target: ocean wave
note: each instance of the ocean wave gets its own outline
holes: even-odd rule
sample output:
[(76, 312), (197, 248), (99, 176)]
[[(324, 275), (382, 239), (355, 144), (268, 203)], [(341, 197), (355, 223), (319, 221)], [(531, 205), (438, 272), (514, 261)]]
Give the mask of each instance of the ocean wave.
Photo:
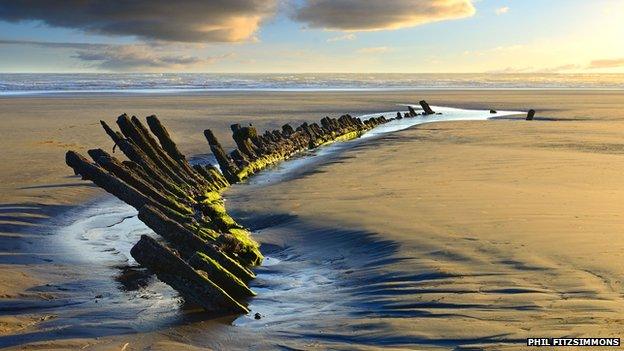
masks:
[(304, 74), (219, 74), (197, 73), (97, 73), (61, 74), (38, 74), (17, 73), (13, 74), (0, 74), (0, 95), (19, 95), (24, 94), (117, 92), (122, 93), (166, 93), (202, 91), (285, 91), (382, 90), (453, 89), (589, 89), (620, 90), (624, 89), (624, 74), (401, 74), (397, 73), (351, 74), (310, 73)]

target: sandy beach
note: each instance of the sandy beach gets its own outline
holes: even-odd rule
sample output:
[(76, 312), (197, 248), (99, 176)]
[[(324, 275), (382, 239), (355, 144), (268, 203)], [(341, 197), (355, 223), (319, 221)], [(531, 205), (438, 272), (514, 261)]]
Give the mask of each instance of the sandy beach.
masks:
[[(201, 349), (205, 348), (308, 349), (522, 349), (526, 337), (620, 337), (622, 333), (622, 247), (624, 164), (624, 95), (621, 91), (468, 91), (202, 93), (179, 95), (90, 95), (0, 98), (2, 130), (0, 169), (1, 190), (0, 289), (0, 345), (15, 349)], [(119, 282), (86, 259), (65, 258), (51, 238), (101, 201), (110, 201), (109, 195), (74, 176), (62, 159), (67, 148), (80, 151), (112, 144), (99, 127), (99, 119), (111, 121), (122, 112), (139, 116), (159, 115), (187, 156), (210, 153), (201, 131), (211, 127), (223, 141), (229, 141), (229, 124), (248, 122), (261, 129), (349, 113), (354, 115), (397, 110), (400, 104), (414, 103), (424, 98), (434, 105), (472, 109), (521, 110), (536, 109), (538, 118), (530, 123), (520, 118), (432, 123), (360, 141), (279, 177), (269, 170), (264, 178), (235, 186), (226, 192), (228, 210), (255, 232), (269, 261), (259, 269), (254, 287), (260, 294), (250, 305), (264, 316), (260, 323), (248, 318), (209, 320), (180, 306), (174, 293), (157, 284), (158, 297), (137, 297), (146, 290), (121, 291), (95, 299), (103, 291), (118, 289)], [(77, 320), (116, 311), (110, 300), (140, 304), (142, 311), (167, 311), (167, 319), (158, 323), (132, 315), (120, 317), (121, 323), (97, 330), (76, 327)], [(67, 308), (67, 315), (51, 305), (60, 301), (80, 301), (80, 307)], [(88, 291), (81, 291), (90, 274), (102, 278)]]

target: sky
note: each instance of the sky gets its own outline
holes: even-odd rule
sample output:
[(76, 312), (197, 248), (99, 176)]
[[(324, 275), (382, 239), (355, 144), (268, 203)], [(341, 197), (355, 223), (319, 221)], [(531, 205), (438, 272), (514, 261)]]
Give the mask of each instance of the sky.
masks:
[(385, 72), (425, 73), (624, 73), (624, 0), (181, 0), (177, 1), (159, 0), (0, 0), (0, 72), (256, 72), (263, 73), (286, 72), (347, 72), (362, 73)]

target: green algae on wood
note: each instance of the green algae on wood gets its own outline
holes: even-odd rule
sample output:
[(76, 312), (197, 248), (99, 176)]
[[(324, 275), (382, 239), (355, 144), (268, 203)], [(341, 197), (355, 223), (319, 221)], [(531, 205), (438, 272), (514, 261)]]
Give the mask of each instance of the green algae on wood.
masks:
[(141, 264), (149, 268), (160, 280), (164, 281), (182, 294), (184, 297), (201, 306), (207, 311), (221, 313), (249, 313), (248, 308), (241, 304), (211, 280), (209, 275), (202, 271), (198, 271), (189, 265), (172, 251), (155, 240), (145, 235), (143, 235), (139, 241), (131, 250), (132, 256)]
[[(197, 292), (177, 280), (174, 269), (161, 265), (144, 257), (156, 257), (155, 252), (143, 252), (150, 249), (166, 254), (169, 245), (173, 253), (186, 264), (186, 260), (198, 253), (211, 259), (213, 271), (219, 281), (218, 285), (238, 286), (256, 277), (247, 266), (261, 263), (262, 257), (258, 245), (243, 228), (227, 213), (219, 192), (230, 184), (213, 166), (203, 167), (201, 173), (189, 165), (183, 155), (176, 153), (177, 148), (155, 116), (150, 116), (151, 128), (157, 131), (159, 140), (167, 144), (168, 151), (164, 150), (137, 118), (121, 115), (117, 121), (124, 134), (115, 131), (102, 121), (102, 126), (113, 141), (130, 160), (122, 162), (100, 149), (89, 150), (95, 164), (75, 152), (68, 152), (67, 163), (78, 173), (139, 210), (139, 218), (158, 234), (165, 238), (167, 243), (148, 245), (145, 240), (132, 251), (134, 257), (145, 266), (158, 274), (159, 278), (179, 291), (186, 297), (197, 302)], [(203, 271), (196, 271), (195, 279), (198, 284), (207, 273)], [(231, 309), (240, 311), (239, 302), (232, 298), (235, 303)], [(232, 284), (226, 283), (227, 278), (233, 280)]]
[(295, 128), (286, 123), (281, 129), (260, 133), (252, 126), (231, 125), (232, 137), (238, 147), (227, 154), (211, 130), (207, 129), (204, 134), (219, 165), (220, 170), (212, 165), (190, 165), (156, 115), (147, 117), (148, 130), (139, 119), (125, 115), (118, 116), (117, 123), (122, 133), (115, 131), (102, 120), (102, 127), (129, 160), (120, 161), (99, 148), (88, 151), (95, 163), (90, 162), (79, 154), (71, 151), (67, 152), (67, 163), (74, 171), (137, 209), (139, 219), (165, 240), (161, 243), (145, 235), (132, 249), (130, 254), (141, 264), (156, 274), (158, 278), (180, 292), (184, 298), (197, 303), (209, 311), (218, 312), (246, 313), (245, 300), (255, 294), (246, 284), (256, 276), (249, 268), (261, 264), (263, 259), (259, 244), (252, 238), (251, 233), (228, 214), (220, 192), (231, 185), (301, 152), (332, 143), (355, 139), (376, 126), (389, 121), (382, 117), (373, 117), (363, 121), (347, 114), (336, 118), (324, 117), (319, 123), (304, 123)]
[(201, 252), (198, 252), (190, 258), (188, 262), (193, 268), (205, 271), (213, 282), (214, 282), (229, 294), (234, 297), (241, 298), (255, 296), (256, 294), (240, 279), (222, 266), (209, 256)]

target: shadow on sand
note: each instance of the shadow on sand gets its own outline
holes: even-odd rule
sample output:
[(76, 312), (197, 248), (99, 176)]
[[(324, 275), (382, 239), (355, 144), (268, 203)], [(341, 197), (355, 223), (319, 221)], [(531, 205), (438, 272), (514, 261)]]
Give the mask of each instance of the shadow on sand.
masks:
[[(420, 302), (410, 297), (433, 292), (421, 284), (458, 278), (450, 274), (437, 271), (413, 271), (398, 269), (416, 258), (401, 256), (400, 243), (382, 238), (384, 234), (352, 229), (338, 225), (319, 225), (285, 213), (237, 213), (241, 222), (255, 231), (268, 260), (257, 271), (258, 277), (252, 283), (252, 288), (260, 294), (250, 302), (251, 315), (217, 317), (202, 312), (193, 306), (184, 305), (175, 291), (136, 268), (95, 261), (102, 255), (94, 255), (76, 270), (89, 266), (89, 271), (63, 283), (33, 287), (32, 291), (53, 293), (57, 296), (49, 301), (7, 300), (0, 302), (0, 315), (42, 314), (56, 317), (40, 323), (37, 331), (0, 337), (0, 345), (18, 347), (28, 343), (158, 332), (158, 337), (174, 339), (182, 334), (186, 343), (199, 347), (219, 347), (236, 335), (238, 340), (231, 346), (254, 345), (261, 349), (283, 348), (301, 349), (311, 342), (342, 347), (357, 345), (373, 347), (417, 345), (451, 347), (475, 343), (517, 342), (498, 335), (469, 339), (434, 339), (416, 335), (409, 328), (403, 331), (391, 326), (394, 318), (441, 318), (461, 314), (462, 310), (488, 308), (480, 304), (453, 304), (441, 302)], [(132, 237), (104, 236), (91, 240), (96, 248), (106, 240), (136, 240)], [(254, 313), (262, 314), (262, 321), (253, 320)], [(127, 231), (127, 228), (106, 227), (110, 230)], [(31, 211), (41, 213), (33, 205)]]

